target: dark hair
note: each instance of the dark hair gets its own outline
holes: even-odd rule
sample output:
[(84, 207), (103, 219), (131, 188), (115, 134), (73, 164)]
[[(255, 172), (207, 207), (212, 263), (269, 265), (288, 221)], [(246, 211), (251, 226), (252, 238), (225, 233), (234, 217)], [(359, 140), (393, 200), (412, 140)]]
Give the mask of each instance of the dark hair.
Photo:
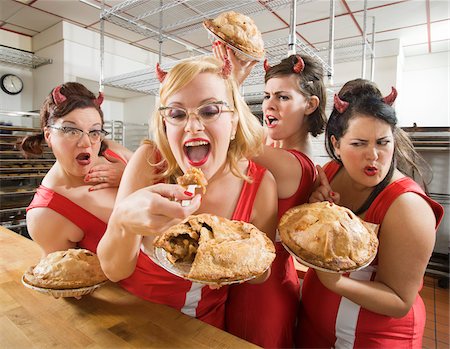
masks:
[[(58, 119), (63, 117), (76, 109), (95, 108), (98, 112), (100, 116), (102, 125), (103, 127), (103, 113), (101, 109), (96, 103), (96, 96), (83, 85), (75, 82), (68, 82), (60, 85), (60, 92), (65, 98), (63, 102), (56, 103), (52, 94), (54, 90), (54, 88), (46, 98), (43, 103), (40, 110), (40, 121), (41, 133), (28, 136), (23, 139), (20, 147), (26, 156), (33, 155), (41, 155), (43, 152), (44, 131), (45, 127), (52, 125)], [(103, 153), (107, 146), (102, 142), (99, 154)]]
[(294, 65), (297, 63), (298, 59), (296, 55), (291, 55), (272, 67), (265, 73), (265, 83), (272, 78), (294, 75), (297, 77), (299, 92), (307, 98), (313, 96), (317, 96), (319, 99), (319, 104), (315, 111), (309, 115), (307, 119), (308, 125), (308, 131), (315, 137), (324, 132), (326, 121), (325, 106), (326, 108), (326, 89), (323, 82), (324, 71), (322, 65), (312, 57), (300, 55), (304, 62), (304, 68), (302, 72), (296, 74), (293, 70)]
[(344, 101), (349, 102), (349, 107), (341, 114), (334, 106), (326, 127), (325, 142), (326, 151), (331, 158), (342, 165), (341, 161), (335, 153), (331, 140), (332, 135), (338, 140), (346, 133), (350, 120), (358, 114), (368, 115), (378, 119), (390, 125), (392, 130), (395, 144), (393, 161), (391, 165), (392, 169), (388, 175), (378, 186), (386, 186), (392, 177), (394, 167), (412, 178), (415, 172), (419, 175), (425, 190), (427, 181), (424, 180), (423, 173), (427, 172), (431, 173), (429, 165), (426, 162), (415, 150), (413, 145), (407, 134), (397, 126), (397, 120), (395, 109), (384, 102), (383, 97), (380, 91), (374, 83), (363, 79), (356, 79), (348, 82), (344, 85), (338, 94), (339, 98)]

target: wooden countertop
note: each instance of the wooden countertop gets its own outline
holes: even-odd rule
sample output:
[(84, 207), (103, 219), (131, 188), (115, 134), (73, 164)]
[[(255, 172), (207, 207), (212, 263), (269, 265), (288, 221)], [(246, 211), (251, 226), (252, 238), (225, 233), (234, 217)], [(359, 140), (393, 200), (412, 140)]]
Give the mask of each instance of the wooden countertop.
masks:
[(7, 348), (145, 348), (258, 348), (256, 346), (198, 320), (185, 315), (169, 307), (142, 300), (122, 289), (116, 284), (109, 282), (92, 294), (79, 300), (72, 298), (56, 299), (24, 287), (21, 282), (22, 273), (30, 266), (37, 263), (41, 255), (41, 251), (36, 243), (1, 226), (0, 227), (0, 348)]

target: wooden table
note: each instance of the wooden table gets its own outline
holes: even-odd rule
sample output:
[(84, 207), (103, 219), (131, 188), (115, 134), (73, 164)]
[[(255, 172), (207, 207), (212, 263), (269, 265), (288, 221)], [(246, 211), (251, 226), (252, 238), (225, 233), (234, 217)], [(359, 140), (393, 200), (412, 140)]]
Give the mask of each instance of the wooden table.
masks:
[(0, 348), (148, 348), (258, 348), (253, 345), (232, 335), (191, 317), (185, 315), (169, 307), (142, 300), (122, 289), (116, 284), (109, 282), (92, 294), (79, 300), (72, 298), (56, 299), (24, 287), (21, 282), (21, 276), (28, 267), (37, 263), (41, 255), (40, 249), (36, 243), (5, 228), (0, 226)]

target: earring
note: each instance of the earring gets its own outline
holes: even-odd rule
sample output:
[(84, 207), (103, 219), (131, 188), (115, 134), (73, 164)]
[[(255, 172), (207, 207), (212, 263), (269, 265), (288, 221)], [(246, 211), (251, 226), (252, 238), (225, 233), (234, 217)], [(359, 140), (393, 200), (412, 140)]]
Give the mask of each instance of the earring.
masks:
[(235, 138), (235, 135), (233, 135), (235, 134), (231, 135), (230, 139), (232, 142)]

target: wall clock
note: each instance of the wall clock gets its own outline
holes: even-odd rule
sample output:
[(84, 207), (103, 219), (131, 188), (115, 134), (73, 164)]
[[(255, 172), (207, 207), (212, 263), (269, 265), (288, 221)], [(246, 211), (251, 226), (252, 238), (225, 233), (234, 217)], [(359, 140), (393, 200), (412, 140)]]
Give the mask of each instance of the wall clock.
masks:
[(0, 86), (3, 91), (8, 94), (13, 95), (19, 94), (23, 89), (23, 81), (17, 76), (13, 74), (4, 74), (0, 79)]

